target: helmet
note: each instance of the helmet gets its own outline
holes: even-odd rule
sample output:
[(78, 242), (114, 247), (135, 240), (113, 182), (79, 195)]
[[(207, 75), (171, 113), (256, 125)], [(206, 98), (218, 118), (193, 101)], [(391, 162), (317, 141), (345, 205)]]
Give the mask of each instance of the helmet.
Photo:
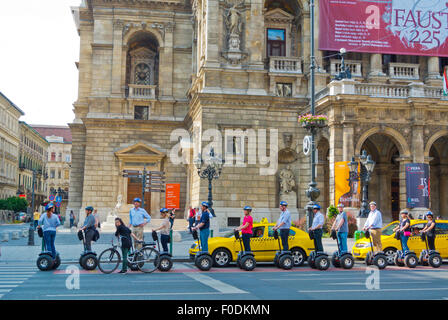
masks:
[(166, 212), (170, 211), (166, 208), (161, 208), (160, 211), (160, 213)]
[(400, 214), (406, 214), (407, 215), (409, 213), (407, 209), (404, 209), (400, 211)]
[(321, 209), (320, 205), (316, 204), (314, 206), (313, 204), (313, 209), (319, 209), (317, 210)]
[(84, 210), (88, 210), (93, 212), (94, 208), (92, 206), (88, 206), (84, 208), (86, 209)]
[(45, 207), (46, 212), (47, 211), (54, 207), (54, 206), (53, 202), (49, 202)]
[(243, 209), (243, 210), (247, 210), (251, 211), (253, 209), (249, 206), (245, 206)]
[(434, 216), (432, 212), (430, 211), (429, 210), (426, 214), (426, 216), (431, 215), (433, 217)]
[(200, 204), (203, 206), (207, 207), (208, 208), (209, 207), (209, 203), (205, 201), (204, 201)]
[(133, 202), (140, 202), (141, 204), (142, 200), (139, 198), (134, 198)]
[(339, 203), (338, 206), (339, 207), (340, 207), (344, 208), (344, 204), (343, 203)]
[(286, 206), (289, 204), (285, 201), (281, 201), (280, 204), (282, 206)]
[(373, 205), (377, 206), (376, 202), (375, 201), (371, 201), (369, 204), (369, 205)]

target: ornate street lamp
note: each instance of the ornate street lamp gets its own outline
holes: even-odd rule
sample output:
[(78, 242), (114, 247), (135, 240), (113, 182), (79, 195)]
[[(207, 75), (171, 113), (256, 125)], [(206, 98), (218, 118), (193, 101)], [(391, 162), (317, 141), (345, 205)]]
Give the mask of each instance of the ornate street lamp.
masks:
[[(361, 155), (357, 156), (361, 165), (361, 171), (360, 176), (362, 184), (362, 199), (361, 208), (358, 216), (363, 218), (367, 217), (369, 212), (368, 203), (368, 186), (376, 163), (372, 160), (371, 156), (367, 154), (366, 150), (363, 150)], [(355, 161), (355, 157), (352, 157), (352, 161), (348, 163), (350, 169), (350, 173), (357, 171), (358, 166), (358, 162)]]
[[(201, 154), (199, 153), (197, 158), (193, 161), (197, 169), (198, 174), (200, 178), (204, 179), (208, 179), (208, 198), (209, 208), (211, 209), (213, 205), (212, 194), (212, 183), (213, 179), (218, 179), (221, 174), (223, 166), (225, 162), (220, 156), (216, 156), (212, 147), (208, 156), (204, 161)], [(206, 167), (202, 166), (206, 163)]]

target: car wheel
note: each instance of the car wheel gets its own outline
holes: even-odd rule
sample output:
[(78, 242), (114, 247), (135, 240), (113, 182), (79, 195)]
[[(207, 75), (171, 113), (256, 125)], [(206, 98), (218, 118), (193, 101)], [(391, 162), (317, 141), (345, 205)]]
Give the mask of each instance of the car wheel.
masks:
[(325, 256), (320, 256), (316, 258), (315, 262), (316, 268), (323, 271), (328, 269), (330, 265), (330, 260)]
[(388, 265), (386, 256), (382, 254), (379, 254), (375, 256), (374, 255), (373, 264), (376, 266), (380, 269), (382, 269), (386, 268), (387, 265), (387, 263)]
[(292, 256), (290, 255), (284, 255), (282, 256), (281, 256), (278, 262), (278, 265), (283, 269), (287, 270), (291, 269), (294, 265), (294, 260)]
[(213, 261), (213, 265), (216, 267), (228, 267), (232, 259), (231, 258), (231, 254), (228, 249), (222, 248), (218, 248), (213, 252), (212, 257)]
[(418, 259), (416, 255), (414, 254), (408, 254), (407, 256), (406, 254), (404, 261), (405, 265), (409, 268), (415, 268), (418, 264)]
[(428, 260), (429, 264), (433, 267), (436, 268), (440, 267), (442, 264), (442, 259), (440, 255), (438, 254), (430, 254)]
[(387, 259), (388, 265), (394, 265), (394, 259), (396, 255), (396, 251), (398, 251), (394, 248), (387, 248), (384, 250), (384, 254), (385, 254)]
[(293, 248), (291, 251), (294, 261), (294, 266), (296, 267), (301, 266), (304, 264), (306, 257), (306, 253), (300, 248)]
[(252, 271), (256, 266), (256, 262), (253, 256), (245, 256), (241, 259), (240, 264), (241, 268), (247, 271)]
[(340, 265), (345, 269), (349, 269), (353, 268), (354, 264), (354, 258), (349, 254), (344, 254), (340, 259)]

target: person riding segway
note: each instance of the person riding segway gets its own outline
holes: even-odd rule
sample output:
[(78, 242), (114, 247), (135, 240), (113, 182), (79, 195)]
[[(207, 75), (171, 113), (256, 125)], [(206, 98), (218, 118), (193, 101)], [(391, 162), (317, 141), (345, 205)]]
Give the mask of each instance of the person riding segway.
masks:
[[(208, 242), (210, 222), (210, 213), (208, 208), (209, 206), (208, 202), (203, 201), (201, 205), (202, 205), (202, 211), (201, 218), (199, 222), (193, 229), (193, 239), (198, 240), (199, 250), (195, 257), (194, 261), (196, 266), (202, 271), (207, 271), (211, 269), (213, 262), (212, 256), (208, 253)], [(200, 234), (198, 238), (197, 231), (200, 230)]]
[[(252, 208), (249, 206), (245, 206), (243, 210), (244, 210), (244, 217), (243, 224), (239, 227), (234, 230), (235, 239), (240, 242), (241, 251), (238, 254), (236, 262), (237, 266), (247, 271), (252, 271), (256, 266), (256, 261), (254, 255), (251, 250), (250, 244), (250, 240), (252, 233), (253, 219), (251, 215)], [(241, 231), (242, 236), (240, 237), (239, 231)], [(244, 243), (244, 249), (242, 248)]]
[[(157, 242), (159, 253), (160, 251), (160, 260), (158, 268), (161, 271), (168, 271), (173, 267), (172, 255), (168, 251), (168, 244), (170, 241), (170, 232), (171, 224), (169, 218), (169, 210), (165, 208), (161, 208), (160, 212), (163, 219), (162, 225), (157, 229), (153, 229), (152, 233), (152, 237), (155, 242)], [(163, 251), (160, 250), (160, 245), (159, 238), (157, 233), (160, 229), (161, 239)]]
[(322, 236), (323, 232), (322, 230), (325, 220), (324, 216), (320, 211), (321, 207), (317, 203), (313, 207), (314, 215), (312, 225), (309, 229), (309, 235), (311, 240), (314, 240), (315, 250), (311, 252), (308, 258), (308, 265), (312, 268), (317, 268), (320, 270), (327, 270), (330, 265), (330, 261), (327, 254), (324, 251), (322, 243)]
[(93, 214), (94, 208), (90, 206), (85, 207), (86, 216), (83, 227), (80, 228), (78, 232), (78, 238), (83, 241), (83, 245), (84, 249), (80, 256), (79, 263), (81, 267), (87, 270), (95, 270), (98, 264), (98, 260), (96, 252), (92, 251), (91, 246), (91, 242), (98, 240), (98, 232), (95, 227), (96, 220)]
[(332, 226), (331, 233), (331, 237), (338, 242), (337, 243), (338, 250), (333, 253), (332, 259), (332, 263), (334, 267), (342, 267), (345, 269), (351, 269), (354, 265), (354, 259), (351, 253), (347, 249), (348, 222), (347, 215), (344, 210), (344, 206), (341, 202), (338, 205), (338, 210), (339, 212)]
[[(388, 263), (386, 256), (382, 250), (381, 238), (382, 218), (381, 212), (376, 208), (376, 202), (372, 201), (370, 204), (370, 211), (367, 219), (364, 226), (363, 231), (365, 232), (365, 236), (369, 239), (370, 243), (371, 252), (367, 253), (365, 260), (366, 265), (376, 265), (380, 269), (385, 269)], [(373, 243), (371, 242), (373, 237)]]
[(430, 265), (435, 268), (441, 267), (442, 263), (442, 259), (439, 252), (435, 249), (435, 239), (436, 235), (435, 232), (436, 224), (433, 218), (433, 214), (430, 210), (426, 215), (428, 222), (426, 226), (420, 231), (421, 235), (422, 241), (424, 241), (426, 245), (426, 249), (421, 252), (419, 259), (420, 264), (424, 266)]
[(42, 271), (54, 270), (60, 265), (61, 261), (59, 254), (56, 250), (54, 245), (56, 234), (56, 228), (60, 225), (60, 221), (57, 215), (53, 214), (55, 208), (53, 203), (49, 202), (45, 207), (46, 213), (42, 214), (39, 220), (37, 228), (38, 233), (39, 237), (42, 237), (42, 252), (40, 253), (36, 262), (37, 267)]
[[(279, 251), (277, 251), (274, 260), (274, 264), (278, 267), (285, 269), (291, 269), (294, 265), (294, 259), (290, 250), (288, 240), (291, 224), (291, 214), (287, 209), (287, 205), (288, 205), (286, 201), (280, 201), (280, 207), (281, 213), (276, 225), (273, 228), (274, 234), (274, 238), (278, 240), (279, 244)], [(280, 244), (279, 235), (281, 239), (281, 246)], [(280, 230), (280, 233), (277, 231)]]
[(400, 241), (402, 250), (398, 250), (394, 258), (395, 265), (400, 266), (406, 266), (410, 268), (415, 268), (418, 263), (418, 258), (414, 251), (410, 251), (407, 245), (408, 240), (411, 234), (410, 220), (408, 216), (408, 211), (405, 209), (401, 211), (402, 220), (399, 225), (392, 230), (396, 233), (395, 238)]

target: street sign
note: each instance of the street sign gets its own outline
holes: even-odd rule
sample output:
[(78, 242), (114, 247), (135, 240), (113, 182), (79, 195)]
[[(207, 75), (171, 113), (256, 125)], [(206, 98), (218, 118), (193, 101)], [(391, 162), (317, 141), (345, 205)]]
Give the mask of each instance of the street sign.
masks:
[(56, 195), (56, 202), (61, 202), (62, 201), (62, 197), (58, 195), (57, 197)]
[(56, 207), (60, 207), (61, 206), (61, 202), (56, 202), (56, 205), (55, 203)]
[(49, 198), (50, 201), (54, 201), (55, 200), (55, 196), (54, 195), (50, 195)]
[(311, 150), (311, 145), (312, 141), (311, 140), (311, 136), (305, 136), (303, 140), (303, 153), (308, 156)]
[(165, 190), (157, 189), (145, 189), (145, 192), (165, 192)]
[(19, 198), (26, 198), (26, 195), (25, 194), (21, 194), (20, 193)]

